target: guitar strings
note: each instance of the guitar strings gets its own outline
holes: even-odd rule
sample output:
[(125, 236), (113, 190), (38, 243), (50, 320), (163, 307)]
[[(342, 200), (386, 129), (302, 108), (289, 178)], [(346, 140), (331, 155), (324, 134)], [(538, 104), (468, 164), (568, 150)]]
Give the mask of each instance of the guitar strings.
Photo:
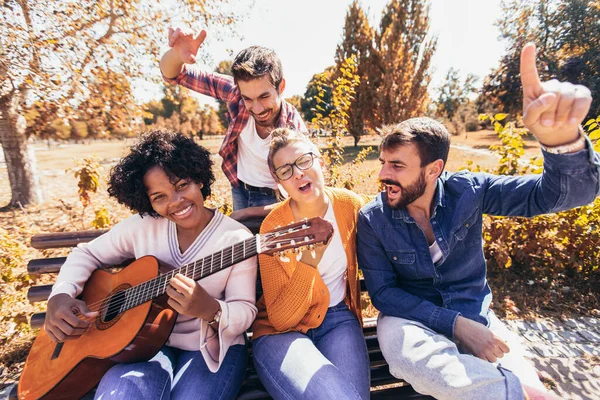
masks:
[[(210, 267), (214, 259), (214, 254), (220, 253), (218, 252), (191, 263), (187, 264), (168, 272), (162, 274), (148, 281), (136, 285), (118, 293), (122, 293), (129, 290), (137, 298), (141, 298), (155, 291), (158, 287), (156, 283), (160, 284), (159, 280), (162, 281), (167, 276), (175, 271), (180, 271), (192, 269), (192, 271), (200, 265), (201, 270), (198, 271), (202, 274), (206, 273), (205, 268), (210, 271)], [(96, 302), (87, 305), (90, 310), (95, 311), (100, 311), (103, 307), (96, 309), (97, 306), (102, 305), (106, 305), (106, 301), (109, 298), (104, 298)], [(238, 257), (245, 252), (243, 248), (240, 250), (236, 250), (232, 257)], [(208, 265), (204, 266), (204, 262), (207, 258), (211, 258)], [(138, 289), (145, 284), (149, 286), (142, 291)], [(114, 304), (122, 305), (126, 300), (119, 303), (111, 303)], [(224, 255), (225, 248), (223, 250), (222, 255)], [(197, 264), (195, 268), (193, 264)], [(171, 279), (167, 277), (167, 281)], [(237, 244), (231, 247), (234, 248)], [(135, 291), (139, 291), (136, 294)], [(150, 282), (155, 282), (151, 284)]]
[[(153, 279), (127, 289), (126, 290), (131, 290), (134, 296), (132, 302), (133, 303), (140, 299), (144, 298), (151, 293), (154, 293), (161, 285), (165, 284), (171, 279), (165, 279), (165, 282), (162, 282), (167, 275), (174, 272), (175, 270), (160, 275)], [(117, 314), (122, 313), (121, 306), (127, 302), (131, 297), (124, 294), (125, 290), (116, 294), (115, 296), (121, 295), (122, 299), (112, 302), (108, 301), (108, 297), (87, 306), (92, 312), (113, 311)], [(290, 243), (291, 239), (282, 239), (272, 238), (276, 233), (269, 233), (263, 235), (264, 246), (275, 246), (279, 243)], [(202, 275), (215, 267), (211, 267), (215, 253), (211, 257), (210, 265), (205, 266), (201, 264), (199, 273)], [(192, 266), (196, 263), (191, 263), (176, 269), (183, 272), (184, 268), (188, 274), (191, 267), (193, 272), (198, 266)], [(244, 254), (244, 249), (234, 251), (231, 257), (237, 257)], [(93, 321), (98, 317), (87, 317), (83, 316), (78, 312), (74, 313), (81, 315), (83, 321)], [(146, 284), (150, 287), (145, 288), (141, 291), (137, 293), (133, 292), (144, 284)], [(208, 256), (195, 262), (202, 261), (211, 256)], [(221, 253), (221, 258), (223, 258), (225, 249)], [(299, 239), (297, 243), (306, 243)], [(159, 284), (148, 284), (153, 281)], [(136, 305), (145, 303), (149, 299)]]

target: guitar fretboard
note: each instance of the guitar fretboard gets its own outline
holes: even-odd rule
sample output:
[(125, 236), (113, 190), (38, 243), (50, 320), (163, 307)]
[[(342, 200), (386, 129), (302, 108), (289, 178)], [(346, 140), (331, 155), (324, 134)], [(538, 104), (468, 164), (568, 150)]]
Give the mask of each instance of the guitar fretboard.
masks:
[(224, 269), (253, 256), (257, 255), (256, 237), (252, 237), (227, 248), (191, 263), (164, 273), (153, 279), (132, 287), (122, 292), (123, 300), (118, 312), (123, 312), (160, 296), (165, 293), (171, 279), (177, 274), (181, 274), (194, 280), (198, 280)]

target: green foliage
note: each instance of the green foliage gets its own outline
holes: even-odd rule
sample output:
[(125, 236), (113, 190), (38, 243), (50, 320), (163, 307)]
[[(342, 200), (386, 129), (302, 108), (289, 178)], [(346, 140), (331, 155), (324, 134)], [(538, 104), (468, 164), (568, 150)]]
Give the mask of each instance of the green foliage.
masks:
[[(492, 112), (498, 110), (504, 110), (513, 115), (521, 112), (522, 106), (520, 75), (520, 52), (526, 42), (530, 41), (535, 42), (538, 50), (538, 67), (542, 80), (555, 79), (581, 84), (588, 87), (594, 94), (600, 90), (600, 61), (598, 53), (598, 43), (600, 43), (600, 30), (597, 25), (600, 18), (600, 7), (597, 0), (576, 0), (572, 1), (550, 0), (507, 0), (502, 3), (503, 16), (497, 23), (502, 33), (502, 37), (507, 43), (506, 52), (502, 57), (499, 67), (486, 78), (478, 102), (480, 112)], [(600, 97), (594, 96), (589, 116), (597, 115), (600, 111)]]
[[(549, 287), (569, 279), (577, 284), (583, 292), (600, 284), (600, 198), (590, 205), (558, 213), (529, 218), (513, 217), (484, 217), (485, 255), (491, 272), (501, 274), (508, 268), (533, 282), (542, 282)], [(492, 147), (492, 151), (500, 157), (499, 165), (491, 173), (511, 175), (542, 172), (542, 158), (533, 158), (527, 161), (522, 159), (524, 145), (523, 136), (527, 134), (527, 130), (516, 128), (514, 122), (505, 122), (507, 114), (497, 114), (493, 116), (482, 116), (482, 119), (490, 119), (503, 144)], [(600, 121), (600, 117), (587, 122), (585, 126), (590, 137), (595, 140), (594, 147), (596, 151), (600, 150), (600, 146), (598, 125)], [(480, 167), (475, 167), (469, 162), (469, 170), (479, 171)], [(598, 299), (593, 306), (598, 307)]]
[[(218, 107), (218, 111), (217, 111), (220, 122), (224, 128), (227, 129), (229, 122), (229, 116), (227, 107), (226, 103), (222, 101), (217, 99)], [(215, 70), (215, 72), (226, 75), (232, 75), (231, 68), (233, 61), (229, 60), (224, 60), (219, 63)]]
[(328, 67), (321, 73), (314, 75), (309, 82), (301, 102), (301, 111), (305, 118), (306, 122), (311, 123), (315, 123), (315, 118), (317, 118), (317, 111), (321, 117), (328, 117), (331, 110), (332, 98), (333, 75), (334, 71), (334, 67)]
[[(328, 142), (328, 146), (324, 154), (324, 157), (329, 167), (330, 176), (328, 185), (336, 187), (339, 183), (340, 168), (343, 163), (343, 152), (342, 137), (347, 133), (349, 118), (348, 111), (356, 88), (360, 80), (357, 74), (357, 69), (355, 56), (344, 60), (340, 68), (340, 76), (334, 80), (331, 90), (331, 103), (327, 104), (324, 100), (325, 94), (325, 85), (319, 87), (319, 91), (317, 97), (316, 116), (313, 122), (319, 128), (331, 131), (332, 135)], [(320, 78), (320, 82), (325, 82), (325, 78)], [(328, 110), (328, 116), (323, 114)]]
[(477, 80), (476, 75), (468, 74), (463, 83), (459, 76), (459, 71), (452, 68), (448, 71), (444, 84), (438, 89), (439, 93), (438, 99), (435, 103), (437, 115), (447, 120), (450, 124), (454, 125), (454, 132), (457, 134), (467, 129), (467, 123), (474, 122), (474, 112), (469, 96), (476, 91), (474, 85)]

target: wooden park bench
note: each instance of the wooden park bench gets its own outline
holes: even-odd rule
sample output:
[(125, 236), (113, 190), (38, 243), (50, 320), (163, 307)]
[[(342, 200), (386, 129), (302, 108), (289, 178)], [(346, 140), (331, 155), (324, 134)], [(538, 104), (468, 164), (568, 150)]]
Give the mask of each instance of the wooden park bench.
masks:
[[(371, 398), (376, 399), (429, 399), (430, 397), (421, 395), (415, 392), (410, 385), (392, 376), (379, 348), (376, 330), (376, 318), (367, 318), (364, 322), (364, 334), (368, 348), (371, 372)], [(107, 231), (105, 230), (92, 230), (88, 231), (67, 232), (40, 234), (32, 237), (31, 247), (42, 250), (73, 247), (80, 243), (88, 242)], [(270, 397), (259, 380), (254, 367), (250, 347), (250, 355), (244, 382), (238, 396), (239, 400), (269, 399)], [(54, 258), (44, 258), (31, 260), (28, 265), (28, 271), (29, 275), (54, 274), (58, 273), (66, 257), (56, 257)], [(28, 300), (33, 303), (47, 300), (51, 290), (52, 284), (33, 286), (28, 290)], [(33, 328), (42, 328), (46, 313), (36, 313), (31, 317), (30, 324)], [(262, 219), (254, 219), (243, 222), (253, 233), (257, 233)], [(15, 384), (10, 394), (10, 399), (17, 398), (17, 388)], [(257, 284), (257, 299), (262, 295), (261, 286)], [(361, 290), (366, 292), (366, 287), (361, 280)], [(91, 398), (91, 393), (83, 398)], [(248, 336), (252, 336), (249, 331)]]

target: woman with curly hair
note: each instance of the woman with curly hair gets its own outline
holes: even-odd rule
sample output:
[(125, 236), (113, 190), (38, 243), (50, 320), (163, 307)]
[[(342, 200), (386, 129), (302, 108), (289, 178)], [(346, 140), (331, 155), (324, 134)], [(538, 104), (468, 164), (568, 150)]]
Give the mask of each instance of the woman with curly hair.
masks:
[[(110, 195), (136, 213), (90, 243), (78, 245), (71, 253), (62, 267), (49, 299), (45, 328), (54, 342), (74, 339), (84, 333), (89, 324), (83, 318), (95, 316), (82, 301), (76, 299), (94, 270), (104, 265), (117, 265), (128, 259), (152, 255), (161, 262), (178, 268), (252, 236), (244, 226), (219, 212), (204, 206), (204, 199), (210, 195), (214, 179), (210, 152), (190, 139), (179, 134), (154, 131), (144, 136), (112, 170), (108, 190)], [(245, 371), (247, 352), (243, 335), (256, 315), (255, 300), (256, 256), (197, 281), (178, 273), (170, 282), (168, 304), (180, 314), (165, 346), (150, 361), (128, 364), (117, 364), (104, 375), (96, 392), (96, 398), (156, 398), (233, 399), (239, 390)], [(81, 313), (81, 319), (75, 315), (74, 309)]]
[(258, 255), (263, 293), (257, 304), (259, 312), (253, 327), (253, 356), (258, 375), (271, 396), (276, 399), (368, 399), (370, 394), (369, 359), (361, 325), (360, 289), (359, 285), (355, 243), (357, 214), (366, 199), (348, 190), (325, 187), (321, 159), (318, 148), (304, 135), (291, 129), (281, 128), (273, 131), (268, 160), (269, 167), (273, 176), (289, 195), (288, 199), (276, 206), (265, 219), (261, 227), (261, 232), (305, 218), (322, 217), (331, 221), (334, 228), (334, 234), (327, 245), (282, 258), (264, 254)]

